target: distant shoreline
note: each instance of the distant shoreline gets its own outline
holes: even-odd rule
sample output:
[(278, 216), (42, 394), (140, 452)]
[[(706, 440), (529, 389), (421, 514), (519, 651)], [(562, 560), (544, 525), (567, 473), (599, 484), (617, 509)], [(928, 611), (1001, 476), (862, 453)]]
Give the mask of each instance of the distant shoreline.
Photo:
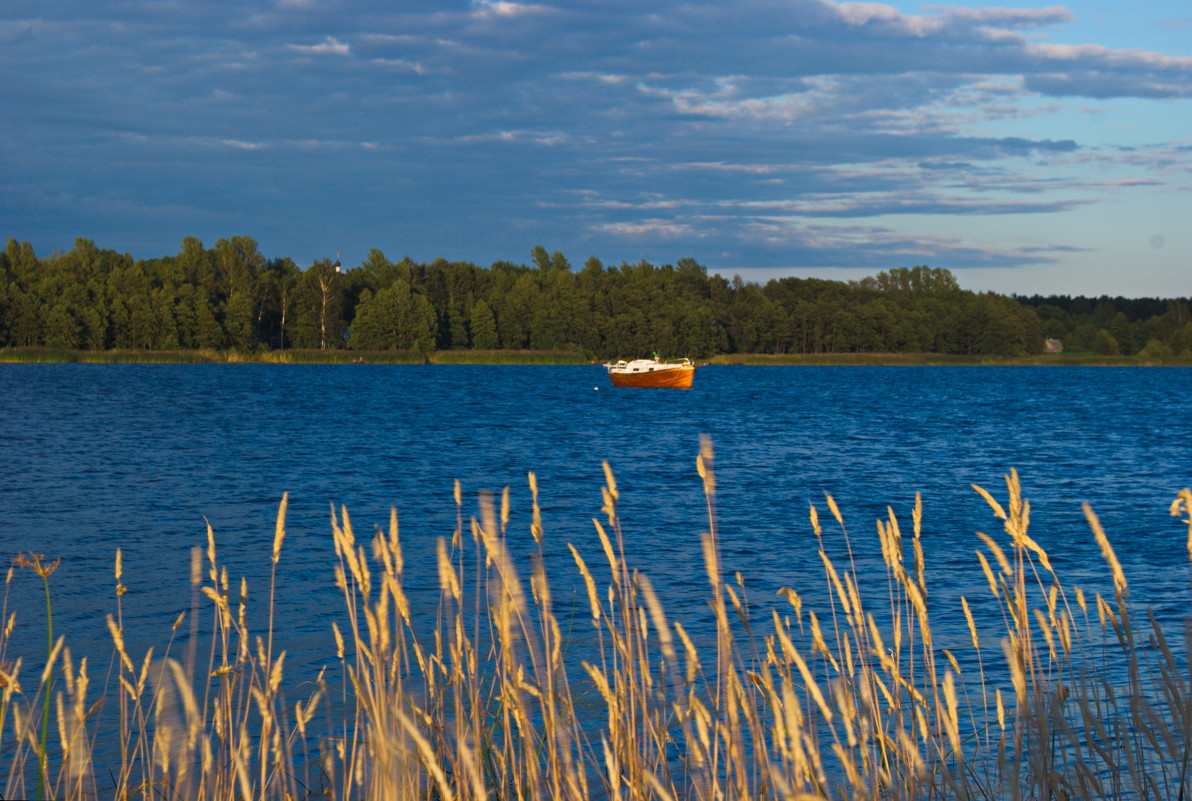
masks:
[[(435, 351), (427, 353), (396, 351), (300, 350), (266, 351), (255, 353), (207, 350), (189, 351), (136, 351), (132, 350), (82, 351), (41, 348), (0, 348), (0, 363), (151, 363), (174, 364), (399, 364), (546, 365), (593, 365), (603, 363), (579, 353), (564, 351)], [(1161, 360), (1143, 359), (1132, 356), (1107, 356), (1084, 353), (1045, 354), (1021, 357), (975, 356), (921, 353), (828, 353), (824, 354), (722, 354), (699, 362), (703, 364), (725, 366), (1153, 366), (1192, 366), (1192, 353)]]

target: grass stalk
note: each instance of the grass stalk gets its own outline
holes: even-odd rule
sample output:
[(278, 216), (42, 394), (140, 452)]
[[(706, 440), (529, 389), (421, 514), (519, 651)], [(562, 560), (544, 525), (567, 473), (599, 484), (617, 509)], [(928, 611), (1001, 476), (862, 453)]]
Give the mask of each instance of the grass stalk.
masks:
[[(824, 581), (779, 589), (768, 607), (720, 552), (713, 447), (704, 440), (696, 464), (705, 495), (706, 528), (701, 540), (707, 611), (676, 607), (630, 559), (616, 478), (608, 467), (590, 555), (571, 543), (572, 575), (553, 562), (534, 475), (527, 574), (521, 575), (514, 554), (510, 494), (482, 495), (470, 516), (455, 485), (456, 527), (436, 548), (438, 608), (420, 610), (414, 602), (395, 510), (369, 542), (359, 540), (346, 509), (332, 509), (333, 574), (344, 604), (333, 629), (335, 660), (297, 702), (286, 699), (285, 658), (274, 619), (288, 498), (279, 505), (269, 566), (268, 618), (262, 636), (249, 630), (247, 583), (233, 580), (219, 561), (210, 525), (206, 554), (195, 552), (191, 571), (195, 601), (175, 622), (160, 652), (130, 653), (124, 628), (122, 559), (117, 554), (115, 611), (107, 618), (116, 668), (103, 688), (90, 687), (87, 666), (53, 638), (38, 692), (27, 698), (18, 687), (19, 657), (9, 661), (10, 615), (0, 635), (0, 741), (4, 797), (22, 797), (35, 768), (40, 798), (308, 799), (412, 799), (468, 801), (811, 799), (1187, 798), (1192, 696), (1186, 641), (1168, 637), (1155, 615), (1136, 613), (1125, 575), (1096, 516), (1087, 511), (1091, 537), (1107, 563), (1103, 593), (1067, 587), (1030, 531), (1030, 508), (1015, 472), (1006, 477), (1004, 499), (977, 487), (1003, 531), (979, 535), (974, 584), (988, 587), (989, 598), (961, 598), (955, 610), (931, 596), (919, 498), (907, 530), (892, 511), (876, 525), (881, 562), (859, 560), (839, 507), (826, 496), (828, 529), (815, 505), (808, 511)], [(49, 576), (56, 565), (30, 553), (16, 562), (39, 573), (50, 615)], [(117, 765), (93, 765), (93, 744), (103, 737), (118, 740)], [(1192, 555), (1192, 493), (1183, 492), (1170, 510), (1187, 523)], [(189, 616), (191, 637), (177, 659), (172, 639)], [(109, 721), (97, 712), (114, 692), (120, 713)], [(208, 630), (203, 667), (196, 651), (202, 628)]]

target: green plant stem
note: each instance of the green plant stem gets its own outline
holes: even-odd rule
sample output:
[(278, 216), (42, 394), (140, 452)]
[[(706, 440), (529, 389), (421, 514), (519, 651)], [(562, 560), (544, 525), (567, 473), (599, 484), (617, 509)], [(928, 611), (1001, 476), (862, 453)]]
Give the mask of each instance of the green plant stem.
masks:
[[(42, 684), (43, 704), (40, 738), (38, 777), (38, 800), (45, 799), (45, 794), (47, 774), (47, 746), (48, 724), (50, 709), (50, 678), (47, 672)], [(53, 657), (53, 630), (51, 598), (48, 575), (42, 575), (46, 606), (47, 630), (47, 662)]]

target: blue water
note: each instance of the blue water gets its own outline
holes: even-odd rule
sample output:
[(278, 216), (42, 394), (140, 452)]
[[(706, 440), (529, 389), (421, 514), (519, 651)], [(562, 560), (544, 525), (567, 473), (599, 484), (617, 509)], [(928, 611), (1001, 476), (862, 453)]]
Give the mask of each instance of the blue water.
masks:
[[(1109, 578), (1080, 507), (1087, 500), (1100, 517), (1131, 582), (1132, 599), (1177, 624), (1188, 610), (1187, 529), (1168, 513), (1177, 491), (1192, 484), (1192, 368), (903, 367), (706, 367), (689, 391), (612, 389), (600, 366), (11, 365), (0, 367), (0, 550), (4, 560), (28, 550), (63, 560), (52, 580), (56, 634), (105, 664), (111, 651), (102, 619), (114, 609), (114, 553), (123, 548), (126, 619), (133, 651), (163, 642), (175, 618), (191, 602), (188, 574), (191, 547), (205, 547), (208, 520), (234, 584), (244, 575), (259, 610), (264, 606), (275, 515), (283, 493), (290, 493), (287, 534), (278, 577), (278, 648), (289, 649), (288, 669), (299, 675), (333, 659), (329, 621), (342, 618), (332, 574), (331, 507), (346, 507), (363, 541), (397, 509), (415, 598), (428, 605), (435, 592), (433, 548), (457, 526), (452, 484), (461, 481), (465, 518), (475, 513), (478, 493), (511, 488), (509, 542), (516, 555), (531, 552), (529, 471), (538, 475), (549, 565), (561, 587), (577, 587), (568, 541), (596, 565), (601, 552), (591, 519), (601, 517), (602, 461), (608, 460), (617, 476), (629, 562), (645, 570), (671, 606), (698, 619), (707, 596), (698, 534), (710, 525), (695, 462), (701, 433), (710, 435), (715, 449), (716, 515), (726, 570), (742, 572), (756, 602), (768, 607), (779, 587), (792, 586), (814, 604), (825, 583), (807, 513), (813, 503), (827, 523), (826, 492), (839, 503), (861, 574), (880, 576), (875, 522), (893, 508), (908, 535), (915, 493), (922, 493), (928, 582), (937, 600), (969, 595), (979, 613), (988, 592), (973, 551), (981, 547), (975, 531), (999, 535), (1002, 527), (970, 484), (983, 486), (1005, 501), (1004, 475), (1016, 467), (1032, 505), (1032, 532), (1069, 583), (1104, 590)], [(19, 615), (8, 658), (44, 650), (43, 598), (35, 575), (22, 569), (12, 578), (7, 607)], [(844, 539), (835, 524), (827, 525), (826, 549), (844, 559)]]

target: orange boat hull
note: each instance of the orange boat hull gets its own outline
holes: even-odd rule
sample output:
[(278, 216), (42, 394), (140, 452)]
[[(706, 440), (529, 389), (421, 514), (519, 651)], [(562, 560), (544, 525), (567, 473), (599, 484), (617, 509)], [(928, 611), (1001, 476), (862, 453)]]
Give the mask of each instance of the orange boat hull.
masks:
[(696, 368), (688, 366), (631, 373), (623, 373), (610, 371), (609, 375), (613, 385), (617, 387), (666, 388), (691, 388)]

